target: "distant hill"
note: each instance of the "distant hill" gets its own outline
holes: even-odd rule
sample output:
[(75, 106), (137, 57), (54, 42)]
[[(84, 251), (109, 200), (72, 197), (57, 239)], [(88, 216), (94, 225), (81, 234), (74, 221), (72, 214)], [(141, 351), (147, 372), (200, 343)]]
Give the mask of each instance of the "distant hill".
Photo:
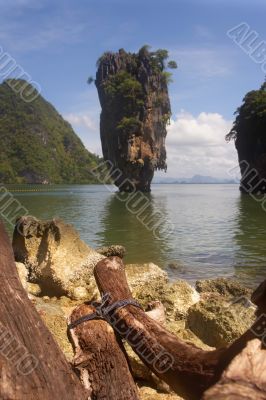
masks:
[[(89, 152), (85, 147), (68, 122), (63, 119), (53, 106), (40, 95), (31, 103), (24, 102), (19, 93), (16, 94), (5, 81), (0, 86), (0, 183), (49, 183), (53, 184), (70, 183), (93, 183), (94, 179), (90, 173), (91, 169), (99, 163), (99, 157)], [(25, 81), (19, 80), (16, 85), (24, 85)]]
[(222, 179), (209, 176), (195, 175), (191, 178), (163, 178), (155, 177), (154, 179), (154, 183), (161, 184), (235, 184), (240, 182), (238, 180), (230, 179)]

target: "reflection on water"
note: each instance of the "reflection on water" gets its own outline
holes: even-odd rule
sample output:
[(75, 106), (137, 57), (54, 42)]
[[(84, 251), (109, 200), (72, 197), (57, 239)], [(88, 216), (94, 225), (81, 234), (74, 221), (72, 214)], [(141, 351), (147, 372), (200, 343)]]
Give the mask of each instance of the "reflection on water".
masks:
[(235, 269), (236, 277), (246, 282), (247, 284), (256, 282), (257, 283), (261, 282), (266, 276), (266, 213), (263, 209), (260, 201), (255, 200), (249, 196), (245, 195), (240, 195), (238, 203), (237, 229), (234, 236), (236, 252), (235, 261), (234, 265)]
[[(129, 263), (136, 263), (146, 261), (155, 261), (159, 264), (163, 264), (169, 249), (169, 244), (166, 236), (160, 235), (161, 230), (155, 227), (159, 225), (166, 225), (168, 220), (166, 206), (166, 198), (161, 201), (157, 202), (152, 194), (146, 194), (144, 198), (143, 194), (137, 193), (132, 201), (121, 201), (121, 196), (114, 193), (110, 197), (106, 203), (103, 216), (101, 221), (103, 225), (103, 229), (98, 234), (100, 241), (106, 245), (110, 245), (114, 243), (118, 243), (124, 245), (127, 250), (127, 256), (126, 261)], [(158, 215), (161, 217), (160, 221), (157, 220)]]
[(111, 186), (89, 185), (91, 186), (57, 186), (41, 192), (15, 192), (15, 196), (28, 210), (30, 214), (42, 219), (59, 217), (74, 225), (79, 232), (83, 240), (93, 247), (115, 244), (123, 244), (127, 250), (126, 262), (154, 262), (167, 270), (171, 278), (184, 278), (193, 282), (197, 279), (210, 278), (221, 276), (235, 276), (252, 286), (266, 277), (266, 248), (265, 244), (266, 222), (266, 213), (262, 210), (261, 205), (248, 196), (241, 195), (236, 185), (153, 185), (152, 194), (146, 195), (149, 202), (144, 214), (150, 221), (157, 222), (159, 212), (166, 227), (171, 221), (174, 230), (165, 229), (167, 231), (148, 229), (139, 221), (138, 195), (134, 198), (134, 202), (129, 204), (130, 211), (115, 193), (116, 189)]

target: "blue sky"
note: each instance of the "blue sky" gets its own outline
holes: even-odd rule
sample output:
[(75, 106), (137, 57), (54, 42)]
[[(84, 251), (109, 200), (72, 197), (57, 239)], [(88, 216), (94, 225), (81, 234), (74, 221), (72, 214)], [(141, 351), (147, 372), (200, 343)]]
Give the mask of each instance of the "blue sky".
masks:
[(265, 16), (266, 8), (266, 0), (185, 0), (166, 0), (162, 1), (150, 0), (78, 0), (74, 1), (48, 0), (0, 0), (1, 9), (0, 20), (0, 46), (13, 57), (42, 88), (42, 95), (55, 106), (62, 115), (68, 119), (89, 149), (100, 154), (101, 150), (98, 125), (100, 109), (96, 89), (86, 84), (87, 77), (96, 73), (96, 60), (106, 50), (117, 50), (122, 47), (130, 51), (136, 51), (144, 44), (148, 44), (155, 48), (169, 48), (171, 58), (177, 61), (179, 68), (174, 73), (174, 80), (170, 88), (173, 119), (167, 140), (169, 176), (191, 176), (196, 173), (225, 177), (237, 161), (234, 144), (224, 144), (224, 136), (231, 127), (234, 111), (240, 104), (245, 93), (260, 86), (265, 76), (260, 65), (255, 62), (227, 36), (226, 31), (243, 22), (257, 32), (261, 41), (266, 40)]

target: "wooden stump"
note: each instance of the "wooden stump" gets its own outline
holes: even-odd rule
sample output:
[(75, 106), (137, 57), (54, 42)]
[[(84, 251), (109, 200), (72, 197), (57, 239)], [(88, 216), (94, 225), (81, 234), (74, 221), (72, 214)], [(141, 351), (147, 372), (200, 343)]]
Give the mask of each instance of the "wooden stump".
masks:
[(14, 260), (11, 245), (2, 223), (0, 221), (0, 398), (4, 400), (77, 400), (88, 399), (88, 393), (83, 387), (48, 330), (42, 321), (38, 313), (25, 292), (19, 279)]
[[(70, 330), (70, 334), (73, 342), (75, 351), (74, 364), (75, 368), (79, 370), (80, 374), (80, 378), (86, 388), (90, 390), (92, 400), (139, 400), (138, 390), (132, 377), (128, 363), (126, 354), (120, 339), (116, 335), (112, 327), (106, 321), (100, 320), (92, 320), (83, 323)], [(93, 306), (84, 304), (75, 309), (70, 318), (71, 323), (86, 315), (94, 313), (95, 309)]]

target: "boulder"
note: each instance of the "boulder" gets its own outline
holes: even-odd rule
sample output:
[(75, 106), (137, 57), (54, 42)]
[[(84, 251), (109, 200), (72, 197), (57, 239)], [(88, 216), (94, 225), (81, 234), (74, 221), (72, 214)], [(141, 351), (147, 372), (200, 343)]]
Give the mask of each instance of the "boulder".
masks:
[(186, 325), (186, 321), (184, 320), (182, 321), (171, 321), (166, 324), (166, 328), (171, 332), (184, 341), (188, 343), (192, 344), (201, 349), (211, 351), (209, 350), (214, 350), (214, 347), (212, 347), (203, 342), (200, 338), (195, 335)]
[(26, 264), (24, 264), (20, 262), (16, 262), (15, 264), (17, 269), (20, 280), (24, 289), (27, 291), (28, 287), (28, 271), (25, 265)]
[(252, 290), (242, 285), (237, 281), (232, 279), (226, 278), (218, 278), (214, 279), (202, 280), (196, 281), (196, 289), (200, 294), (207, 293), (215, 293), (227, 297), (240, 297), (245, 296), (250, 298)]
[(166, 312), (166, 316), (168, 320), (173, 320), (184, 319), (190, 306), (199, 301), (200, 297), (196, 290), (189, 285), (186, 281), (180, 280), (170, 284), (166, 273), (156, 265), (152, 263), (148, 263), (146, 264), (130, 264), (126, 265), (126, 272), (131, 290), (133, 294), (145, 309), (151, 301), (158, 300), (164, 305)]
[(32, 295), (33, 296), (40, 296), (41, 294), (41, 287), (37, 284), (28, 282), (27, 286), (27, 290), (30, 296)]
[(186, 318), (189, 308), (200, 300), (200, 296), (197, 291), (184, 280), (178, 280), (170, 285), (169, 290), (172, 294), (174, 313), (175, 320), (183, 319)]
[[(153, 263), (145, 263), (143, 264), (127, 264), (125, 267), (126, 275), (128, 280), (129, 286), (133, 294), (133, 297), (137, 297), (142, 304), (144, 308), (152, 301), (158, 299), (159, 294), (158, 290), (163, 288), (164, 289), (168, 282), (167, 274), (159, 267)], [(147, 293), (142, 292), (147, 288)]]
[(140, 399), (143, 400), (182, 400), (182, 398), (176, 394), (174, 393), (167, 394), (165, 393), (159, 393), (154, 389), (150, 387), (142, 386), (140, 389)]
[(26, 267), (23, 263), (17, 262), (15, 262), (19, 276), (20, 279), (24, 289), (28, 292), (29, 295), (39, 296), (41, 293), (41, 289), (39, 285), (37, 284), (32, 283), (28, 282), (28, 271)]
[[(21, 278), (26, 286), (26, 281), (40, 285), (42, 296), (57, 297), (66, 296), (74, 300), (89, 300), (100, 299), (93, 274), (94, 267), (104, 256), (91, 248), (81, 240), (76, 230), (70, 225), (60, 220), (40, 221), (32, 217), (22, 217), (17, 223), (13, 237), (13, 248), (16, 261), (21, 263)], [(150, 301), (159, 299), (163, 296), (163, 302), (169, 312), (173, 312), (174, 308), (173, 304), (181, 292), (176, 293), (176, 288), (168, 286), (167, 274), (154, 263), (145, 264), (130, 264), (125, 267), (129, 283), (134, 295), (145, 307)], [(118, 252), (119, 248), (122, 257), (122, 246), (114, 246)]]
[(145, 311), (146, 311), (146, 314), (151, 318), (155, 320), (160, 324), (164, 326), (165, 326), (166, 322), (166, 316), (165, 309), (163, 305), (160, 301), (157, 300), (150, 303), (149, 303)]
[(72, 346), (68, 338), (67, 331), (67, 317), (70, 313), (73, 308), (69, 308), (68, 312), (66, 314), (66, 309), (64, 310), (60, 307), (60, 302), (56, 301), (53, 301), (50, 299), (46, 301), (42, 298), (37, 298), (33, 300), (33, 301), (41, 317), (49, 330), (53, 334), (54, 338), (65, 355), (68, 361), (71, 362), (73, 358), (74, 354)]
[(242, 304), (241, 302), (230, 302), (218, 295), (212, 295), (189, 308), (186, 327), (188, 328), (206, 344), (213, 347), (220, 348), (228, 345), (241, 336), (252, 324), (255, 320), (255, 307), (247, 303)]
[(97, 252), (106, 257), (117, 256), (123, 259), (126, 253), (126, 250), (124, 246), (118, 245), (113, 245), (109, 246), (103, 247), (96, 249)]
[(50, 221), (40, 221), (29, 215), (18, 220), (13, 237), (13, 248), (16, 261), (24, 263), (28, 271), (27, 281), (39, 284), (43, 294), (60, 297), (66, 295), (73, 299), (77, 298), (90, 299), (97, 296), (97, 290), (93, 275), (93, 268), (104, 256), (100, 254), (91, 248), (81, 240), (76, 230), (70, 225), (65, 223), (61, 220), (54, 219)]

